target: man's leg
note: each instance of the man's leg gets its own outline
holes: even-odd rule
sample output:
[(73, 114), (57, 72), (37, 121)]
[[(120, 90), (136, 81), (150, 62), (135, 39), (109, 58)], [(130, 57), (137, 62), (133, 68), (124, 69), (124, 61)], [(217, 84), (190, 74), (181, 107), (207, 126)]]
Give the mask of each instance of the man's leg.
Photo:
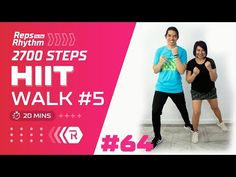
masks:
[(168, 97), (168, 94), (167, 94), (163, 92), (156, 91), (154, 97), (152, 107), (152, 121), (154, 133), (155, 136), (152, 143), (156, 143), (158, 140), (162, 138), (161, 135), (160, 131), (161, 127), (161, 117), (160, 117), (162, 113), (162, 108), (163, 110), (164, 104), (165, 104)]
[(191, 123), (190, 122), (188, 112), (186, 107), (185, 96), (184, 98), (184, 93), (182, 92), (183, 93), (169, 94), (169, 95), (177, 107), (180, 112), (183, 119), (185, 123), (185, 126), (190, 126), (190, 127), (193, 132), (193, 128)]

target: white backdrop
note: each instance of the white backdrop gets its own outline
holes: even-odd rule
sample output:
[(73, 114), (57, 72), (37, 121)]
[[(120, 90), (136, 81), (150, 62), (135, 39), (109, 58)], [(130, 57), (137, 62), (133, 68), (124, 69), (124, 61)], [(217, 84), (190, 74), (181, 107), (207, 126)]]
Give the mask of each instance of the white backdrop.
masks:
[[(135, 58), (136, 62), (129, 68), (130, 72), (135, 72), (135, 68), (139, 68), (140, 73), (138, 77), (140, 80), (136, 88), (140, 87), (144, 90), (138, 94), (144, 97), (142, 109), (143, 113), (142, 119), (144, 123), (150, 123), (151, 111), (151, 105), (153, 97), (155, 83), (158, 76), (152, 72), (152, 67), (154, 55), (157, 48), (166, 44), (166, 40), (164, 36), (166, 29), (170, 26), (175, 26), (179, 31), (180, 38), (176, 43), (187, 50), (188, 61), (193, 58), (193, 46), (196, 40), (202, 40), (206, 42), (208, 46), (208, 57), (214, 58), (217, 68), (218, 78), (216, 82), (219, 104), (225, 122), (231, 122), (233, 118), (232, 112), (234, 107), (233, 91), (234, 86), (233, 79), (234, 70), (235, 50), (236, 35), (234, 35), (236, 30), (236, 23), (137, 23), (130, 48), (132, 51), (131, 56), (127, 60)], [(163, 123), (183, 123), (180, 115), (177, 109), (171, 99), (168, 99), (167, 104), (164, 106), (162, 120)], [(205, 100), (202, 107), (201, 123), (215, 123), (216, 121), (208, 103)], [(192, 111), (190, 89), (190, 85), (185, 80), (185, 73), (182, 77), (182, 80), (188, 109), (190, 118), (191, 118)]]
[[(208, 46), (208, 56), (214, 59), (217, 68), (218, 78), (216, 82), (219, 104), (223, 117), (224, 121), (233, 123), (236, 116), (235, 97), (234, 93), (236, 89), (235, 84), (236, 77), (234, 64), (236, 59), (236, 23), (192, 23), (188, 22), (182, 23), (153, 23), (141, 22), (136, 25), (119, 78), (113, 95), (96, 150), (97, 154), (101, 153), (101, 138), (110, 134), (117, 134), (121, 138), (130, 134), (138, 140), (140, 137), (140, 126), (145, 123), (151, 123), (151, 114), (152, 102), (156, 80), (158, 76), (154, 74), (152, 69), (155, 52), (157, 48), (167, 44), (164, 36), (167, 28), (174, 25), (179, 31), (179, 39), (177, 42), (178, 45), (184, 47), (187, 51), (188, 61), (193, 57), (193, 46), (196, 40), (202, 40), (206, 42)], [(169, 98), (163, 109), (162, 123), (169, 123), (184, 124), (180, 114), (172, 101)], [(202, 112), (200, 120), (200, 124), (209, 123), (216, 123), (216, 119), (207, 102), (205, 100), (202, 106)], [(190, 85), (185, 82), (185, 73), (182, 79), (189, 115), (191, 121), (192, 108), (191, 104)]]

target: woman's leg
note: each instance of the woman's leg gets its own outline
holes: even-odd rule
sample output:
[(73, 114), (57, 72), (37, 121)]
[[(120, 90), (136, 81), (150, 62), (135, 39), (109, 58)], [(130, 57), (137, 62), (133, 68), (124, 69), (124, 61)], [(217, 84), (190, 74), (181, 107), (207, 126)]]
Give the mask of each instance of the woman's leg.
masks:
[(202, 100), (192, 100), (192, 109), (193, 107), (192, 121), (193, 127), (195, 132), (198, 131), (199, 122), (200, 118), (201, 110)]
[(218, 106), (218, 102), (217, 97), (216, 99), (212, 99), (208, 100), (208, 101), (210, 105), (212, 110), (219, 121), (221, 124), (222, 120), (221, 112)]
[(192, 142), (194, 143), (198, 143), (198, 129), (200, 117), (201, 112), (201, 108), (202, 100), (192, 100), (192, 104), (193, 110), (192, 120), (194, 131), (192, 137)]
[(219, 123), (216, 124), (224, 131), (228, 131), (228, 129), (224, 123), (222, 119), (221, 112), (218, 106), (218, 102), (217, 97), (216, 99), (212, 99), (208, 100), (209, 104), (210, 104), (211, 108), (216, 116), (219, 122)]

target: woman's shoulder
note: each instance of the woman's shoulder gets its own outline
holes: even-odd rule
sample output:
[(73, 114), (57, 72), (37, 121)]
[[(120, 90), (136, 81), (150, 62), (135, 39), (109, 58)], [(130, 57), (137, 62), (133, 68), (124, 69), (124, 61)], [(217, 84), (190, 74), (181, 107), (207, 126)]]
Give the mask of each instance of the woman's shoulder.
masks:
[(212, 58), (206, 57), (206, 60), (212, 62), (210, 61), (214, 62), (214, 60)]
[(189, 60), (188, 63), (189, 64), (194, 64), (195, 62), (195, 58), (193, 58)]

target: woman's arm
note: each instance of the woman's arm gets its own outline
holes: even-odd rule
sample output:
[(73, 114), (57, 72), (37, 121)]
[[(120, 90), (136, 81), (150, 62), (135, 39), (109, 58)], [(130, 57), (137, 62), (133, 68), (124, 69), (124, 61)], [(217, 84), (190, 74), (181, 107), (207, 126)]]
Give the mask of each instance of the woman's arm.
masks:
[(187, 71), (186, 76), (186, 80), (188, 83), (192, 83), (195, 79), (196, 77), (200, 72), (200, 70), (196, 67), (194, 67), (193, 72), (189, 71)]
[(205, 64), (206, 67), (209, 72), (210, 77), (211, 81), (214, 81), (212, 82), (216, 81), (218, 76), (217, 75), (216, 69), (212, 69), (211, 64), (208, 60)]

